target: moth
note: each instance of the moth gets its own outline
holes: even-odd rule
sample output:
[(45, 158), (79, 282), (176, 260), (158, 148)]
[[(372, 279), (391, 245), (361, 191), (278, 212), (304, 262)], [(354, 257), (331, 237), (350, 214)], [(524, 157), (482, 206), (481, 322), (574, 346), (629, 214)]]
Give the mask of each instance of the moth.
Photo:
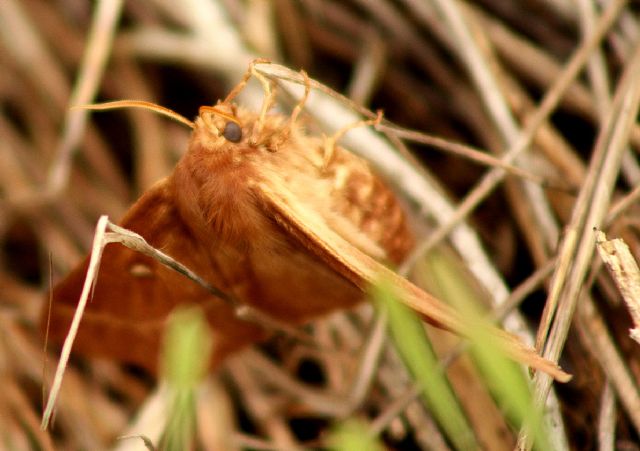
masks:
[[(302, 99), (289, 117), (271, 112), (276, 87), (251, 67), (242, 80), (222, 102), (201, 108), (194, 122), (161, 107), (134, 101), (115, 102), (98, 108), (142, 106), (176, 118), (193, 129), (187, 150), (171, 175), (152, 186), (127, 212), (120, 225), (143, 236), (148, 243), (169, 255), (242, 304), (246, 304), (285, 324), (299, 325), (362, 301), (370, 285), (384, 279), (395, 287), (405, 303), (432, 324), (465, 336), (469, 324), (455, 311), (386, 267), (401, 262), (415, 243), (399, 200), (364, 160), (329, 140), (308, 135), (296, 120), (306, 100)], [(74, 346), (75, 352), (133, 363), (156, 372), (162, 330), (168, 314), (179, 305), (201, 305), (214, 332), (213, 368), (231, 354), (269, 335), (258, 323), (237, 318), (234, 307), (171, 269), (146, 256), (114, 243), (105, 248), (93, 295), (85, 313)], [(87, 271), (88, 258), (53, 288), (51, 311), (43, 313), (43, 328), (50, 313), (49, 338), (60, 343), (66, 336)], [(502, 330), (493, 327), (492, 332), (511, 356), (560, 380), (568, 380), (568, 375)], [(261, 111), (255, 113), (232, 102), (252, 75), (258, 77), (266, 91)]]

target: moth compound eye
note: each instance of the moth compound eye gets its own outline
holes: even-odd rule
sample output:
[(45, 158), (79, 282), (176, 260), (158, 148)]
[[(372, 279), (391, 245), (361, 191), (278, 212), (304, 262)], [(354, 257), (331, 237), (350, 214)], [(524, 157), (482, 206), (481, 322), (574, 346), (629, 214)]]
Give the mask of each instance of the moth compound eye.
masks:
[(227, 122), (224, 129), (222, 134), (225, 139), (231, 142), (236, 143), (240, 142), (242, 138), (242, 130), (240, 126), (234, 122)]

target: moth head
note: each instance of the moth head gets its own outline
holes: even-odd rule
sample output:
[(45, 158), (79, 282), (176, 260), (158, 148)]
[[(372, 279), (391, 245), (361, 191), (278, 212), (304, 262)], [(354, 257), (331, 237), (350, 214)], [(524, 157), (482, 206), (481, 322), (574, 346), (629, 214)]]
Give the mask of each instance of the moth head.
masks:
[[(98, 104), (75, 106), (74, 109), (105, 110), (123, 108), (140, 108), (152, 111), (169, 117), (188, 126), (196, 132), (209, 145), (206, 147), (227, 148), (229, 144), (237, 144), (245, 140), (251, 133), (247, 131), (250, 125), (256, 122), (255, 118), (242, 114), (234, 104), (225, 100), (214, 106), (200, 106), (199, 114), (194, 122), (171, 110), (150, 102), (134, 100), (122, 100)], [(253, 148), (258, 142), (263, 143), (265, 139), (254, 140), (248, 139)]]
[[(237, 144), (243, 140), (243, 130), (241, 122), (237, 117), (237, 110), (235, 105), (230, 104), (220, 103), (215, 106), (202, 106), (199, 110), (199, 118), (207, 131), (215, 136), (220, 137), (228, 142)], [(200, 124), (196, 120), (196, 126)]]

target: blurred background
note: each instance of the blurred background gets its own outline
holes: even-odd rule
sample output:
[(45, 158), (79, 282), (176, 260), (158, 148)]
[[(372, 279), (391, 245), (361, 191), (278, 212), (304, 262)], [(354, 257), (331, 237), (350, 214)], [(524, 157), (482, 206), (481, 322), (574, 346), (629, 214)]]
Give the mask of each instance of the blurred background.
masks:
[[(422, 242), (438, 248), (446, 269), (432, 269), (433, 261), (420, 261), (419, 281), (446, 299), (435, 274), (452, 272), (495, 317), (513, 311), (503, 326), (533, 345), (551, 286), (571, 274), (574, 290), (562, 291), (553, 333), (565, 348), (560, 363), (575, 379), (551, 391), (548, 421), (554, 449), (639, 449), (640, 409), (638, 344), (630, 339), (631, 317), (614, 283), (603, 268), (592, 241), (582, 240), (595, 225), (625, 240), (635, 255), (638, 250), (636, 187), (639, 183), (636, 67), (640, 40), (637, 4), (611, 0), (524, 0), (519, 2), (436, 0), (125, 0), (1, 0), (0, 5), (0, 350), (0, 442), (9, 449), (145, 449), (140, 439), (115, 440), (128, 433), (157, 437), (166, 420), (145, 415), (160, 410), (152, 403), (163, 396), (150, 376), (112, 363), (76, 358), (67, 369), (54, 429), (43, 433), (39, 427), (43, 387), (49, 387), (57, 353), (48, 354), (48, 374), (42, 376), (45, 357), (37, 322), (50, 285), (74, 267), (90, 248), (97, 219), (104, 214), (117, 221), (146, 188), (169, 173), (186, 148), (189, 129), (145, 110), (126, 110), (92, 114), (69, 106), (119, 99), (146, 99), (193, 119), (201, 105), (212, 105), (240, 81), (250, 61), (259, 56), (297, 71), (303, 68), (310, 77), (362, 107), (384, 111), (388, 134), (349, 140), (348, 146), (371, 161), (404, 199)], [(298, 449), (322, 447), (332, 425), (354, 416), (389, 449), (461, 449), (454, 438), (447, 437), (418, 396), (406, 370), (386, 339), (380, 339), (381, 358), (370, 368), (358, 407), (330, 410), (317, 392), (340, 400), (359, 377), (358, 366), (376, 318), (369, 305), (338, 314), (309, 328), (320, 344), (315, 348), (284, 338), (239, 356), (206, 381), (197, 405), (194, 449)], [(514, 448), (519, 432), (465, 356), (448, 365), (447, 375), (473, 431), (475, 447), (493, 450)], [(353, 108), (343, 99), (330, 95), (325, 103), (310, 103), (304, 117), (313, 133), (332, 133), (328, 118)], [(454, 212), (463, 199), (468, 207), (471, 192), (478, 196), (453, 235), (448, 234)], [(438, 355), (447, 356), (458, 343), (430, 330)], [(568, 226), (577, 234), (581, 258), (560, 244)], [(521, 152), (507, 161), (521, 169), (495, 170), (496, 159), (514, 150)], [(471, 146), (491, 159), (458, 155), (459, 145)], [(248, 105), (260, 104), (261, 91), (239, 98)], [(559, 273), (558, 255), (564, 256), (567, 273)], [(134, 417), (147, 423), (132, 428)], [(478, 192), (492, 180), (493, 188)]]

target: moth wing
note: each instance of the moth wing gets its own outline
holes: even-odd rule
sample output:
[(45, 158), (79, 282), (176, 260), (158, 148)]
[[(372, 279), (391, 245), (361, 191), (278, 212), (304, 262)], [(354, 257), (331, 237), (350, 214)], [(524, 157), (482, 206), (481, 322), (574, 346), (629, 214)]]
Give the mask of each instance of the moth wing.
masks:
[[(85, 355), (119, 360), (141, 366), (153, 372), (157, 371), (158, 357), (165, 320), (172, 310), (179, 305), (201, 305), (215, 334), (213, 364), (220, 362), (226, 355), (260, 338), (263, 334), (258, 327), (238, 319), (229, 305), (211, 294), (199, 285), (153, 259), (115, 242), (106, 246), (103, 253), (93, 293), (82, 320), (74, 346), (74, 351)], [(130, 208), (121, 222), (122, 226), (143, 236), (149, 244), (177, 260), (218, 288), (224, 289), (224, 284), (212, 261), (198, 244), (180, 218), (173, 200), (170, 179), (166, 179), (154, 185)], [(83, 262), (53, 288), (49, 323), (47, 316), (49, 309), (43, 309), (42, 328), (49, 326), (48, 335), (52, 341), (61, 343), (66, 336), (78, 302), (88, 267), (89, 255)]]
[[(398, 291), (403, 302), (429, 323), (464, 336), (468, 335), (470, 324), (453, 309), (427, 293), (372, 258), (351, 244), (327, 225), (323, 217), (305, 205), (276, 177), (262, 181), (256, 185), (256, 195), (262, 205), (266, 215), (271, 215), (275, 221), (301, 244), (352, 283), (365, 292), (370, 286), (383, 280), (392, 284)], [(566, 381), (571, 377), (559, 368), (556, 364), (541, 357), (532, 349), (524, 345), (518, 338), (493, 326), (490, 331), (504, 346), (505, 351), (513, 358), (534, 368), (546, 372), (558, 380)]]

